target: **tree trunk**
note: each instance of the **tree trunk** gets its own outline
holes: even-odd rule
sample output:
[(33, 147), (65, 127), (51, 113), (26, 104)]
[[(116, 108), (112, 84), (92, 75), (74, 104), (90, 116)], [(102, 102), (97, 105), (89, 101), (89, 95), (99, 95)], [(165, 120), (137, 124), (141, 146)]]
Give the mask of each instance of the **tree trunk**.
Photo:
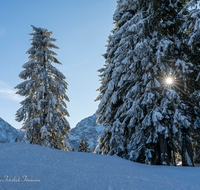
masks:
[(193, 151), (191, 142), (189, 142), (189, 140), (187, 138), (188, 130), (184, 128), (182, 130), (182, 166), (194, 166), (193, 159)]
[(163, 165), (170, 165), (170, 161), (168, 153), (167, 144), (166, 140), (163, 134), (159, 134), (159, 138), (160, 154), (160, 164)]

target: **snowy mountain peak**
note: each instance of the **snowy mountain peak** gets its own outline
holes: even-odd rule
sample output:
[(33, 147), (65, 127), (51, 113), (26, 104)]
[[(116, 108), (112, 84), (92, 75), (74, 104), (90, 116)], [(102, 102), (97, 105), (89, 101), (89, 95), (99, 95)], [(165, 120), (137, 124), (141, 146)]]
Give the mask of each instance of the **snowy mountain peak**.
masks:
[(24, 133), (23, 135), (23, 131), (22, 133), (20, 129), (19, 131), (13, 127), (8, 123), (5, 121), (0, 117), (0, 143), (7, 143), (14, 142), (17, 137), (19, 141), (21, 141), (23, 137)]
[(103, 126), (97, 125), (96, 120), (97, 120), (97, 116), (95, 114), (82, 120), (77, 124), (75, 128), (71, 129), (69, 136), (70, 140), (68, 141), (70, 144), (70, 146), (76, 150), (78, 149), (78, 146), (81, 139), (83, 138), (83, 140), (88, 142), (90, 146), (90, 147), (92, 150), (94, 146), (97, 146), (98, 142), (97, 143), (98, 138), (101, 133), (103, 129)]

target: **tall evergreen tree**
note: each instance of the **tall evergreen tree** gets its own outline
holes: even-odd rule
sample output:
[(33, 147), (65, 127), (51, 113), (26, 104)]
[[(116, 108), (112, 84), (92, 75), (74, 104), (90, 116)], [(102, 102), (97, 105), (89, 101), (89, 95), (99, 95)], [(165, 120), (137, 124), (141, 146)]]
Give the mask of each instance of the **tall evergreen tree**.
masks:
[[(167, 0), (136, 0), (120, 0), (113, 17), (116, 25), (112, 35), (109, 38), (106, 55), (104, 54), (107, 63), (104, 68), (100, 69), (101, 75), (101, 87), (99, 88), (100, 94), (96, 100), (101, 100), (99, 107), (96, 113), (100, 124), (104, 124), (104, 130), (99, 138), (101, 153), (111, 155), (116, 154), (121, 157), (135, 161), (144, 163), (168, 165), (175, 162), (175, 152), (182, 152), (184, 165), (192, 165), (192, 156), (190, 135), (191, 133), (191, 124), (190, 119), (187, 115), (187, 106), (183, 101), (183, 96), (181, 92), (185, 90), (186, 82), (184, 76), (190, 72), (189, 67), (191, 64), (187, 59), (182, 49), (181, 38), (178, 32), (182, 22), (178, 14), (184, 8), (186, 1)], [(172, 77), (176, 82), (174, 86), (166, 85), (166, 77)]]
[(23, 65), (24, 70), (19, 74), (20, 78), (26, 80), (15, 87), (18, 89), (17, 94), (25, 96), (25, 100), (21, 101), (21, 108), (17, 111), (16, 116), (16, 120), (20, 122), (23, 120), (24, 122), (22, 128), (26, 130), (26, 141), (28, 141), (32, 144), (37, 144), (53, 148), (65, 150), (70, 147), (67, 141), (70, 128), (69, 124), (65, 117), (69, 115), (65, 101), (69, 101), (69, 100), (66, 94), (67, 85), (68, 85), (65, 81), (65, 76), (56, 68), (51, 64), (54, 63), (61, 64), (55, 56), (57, 54), (51, 50), (53, 48), (58, 49), (58, 47), (52, 43), (57, 40), (51, 37), (52, 32), (49, 31), (45, 28), (39, 28), (32, 26), (34, 32), (30, 34), (32, 36), (31, 43), (32, 47), (26, 52), (29, 54), (29, 61)]
[[(186, 37), (183, 30), (180, 29), (182, 25), (183, 21), (182, 15), (178, 14), (183, 10), (186, 15), (190, 12), (184, 7), (187, 6), (187, 1), (180, 1), (174, 0), (172, 1), (154, 1), (154, 10), (155, 15), (153, 21), (157, 27), (156, 29), (159, 33), (159, 37), (168, 41), (169, 43), (169, 47), (164, 55), (165, 57), (161, 61), (170, 67), (172, 73), (170, 74), (175, 80), (173, 87), (175, 91), (178, 98), (178, 105), (176, 100), (173, 102), (174, 110), (174, 116), (173, 127), (176, 127), (177, 131), (178, 132), (170, 136), (174, 138), (169, 139), (171, 143), (170, 150), (172, 147), (176, 148), (176, 151), (179, 151), (182, 157), (182, 164), (187, 166), (188, 165), (192, 165), (193, 156), (191, 135), (192, 129), (192, 123), (189, 112), (190, 105), (188, 105), (187, 91), (189, 90), (187, 85), (188, 81), (188, 76), (192, 71), (190, 68), (193, 66), (188, 56), (188, 46), (185, 46), (184, 41)], [(174, 148), (173, 153), (174, 155)]]
[(200, 59), (200, 6), (199, 8), (200, 4), (198, 6), (197, 1), (198, 0), (192, 0), (188, 2), (187, 6), (185, 6), (185, 9), (190, 9), (189, 14), (185, 14), (185, 11), (183, 10), (179, 13), (183, 18), (183, 22), (182, 26), (181, 31), (183, 31), (186, 37), (184, 41), (186, 47), (187, 46), (187, 50), (186, 54), (188, 55), (188, 59), (191, 61), (192, 65), (190, 68), (192, 71), (191, 73), (187, 75), (187, 84), (188, 90), (187, 92), (189, 97), (190, 103), (190, 112), (189, 112), (191, 117), (193, 128), (193, 133), (192, 137), (194, 142), (194, 147), (195, 159), (198, 163), (200, 159), (200, 106), (199, 108), (200, 102), (200, 65), (199, 67)]

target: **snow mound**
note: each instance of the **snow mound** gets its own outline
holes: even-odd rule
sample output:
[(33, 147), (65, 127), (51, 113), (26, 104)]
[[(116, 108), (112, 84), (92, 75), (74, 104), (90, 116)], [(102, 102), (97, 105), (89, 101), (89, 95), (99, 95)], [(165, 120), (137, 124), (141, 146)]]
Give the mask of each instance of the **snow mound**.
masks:
[(0, 119), (0, 143), (7, 143), (14, 142), (17, 137), (19, 141), (23, 141), (22, 140), (24, 136), (24, 132), (20, 130), (18, 130), (13, 127), (8, 123), (1, 118)]
[(96, 120), (97, 120), (97, 116), (96, 115), (92, 115), (92, 116), (86, 118), (82, 120), (77, 124), (75, 128), (71, 129), (69, 136), (70, 140), (68, 141), (72, 149), (73, 147), (77, 152), (79, 144), (79, 143), (82, 138), (89, 143), (91, 151), (92, 149), (93, 151), (93, 147), (98, 145), (98, 141), (97, 143), (98, 138), (101, 133), (103, 129), (103, 126), (97, 125)]
[(32, 145), (20, 142), (16, 143), (0, 143), (0, 189), (19, 190), (25, 189), (34, 190), (41, 190), (48, 189), (55, 190), (59, 189), (68, 190), (95, 190), (106, 190), (110, 189), (115, 190), (162, 190), (195, 190), (200, 189), (200, 182), (199, 178), (200, 168), (188, 167), (160, 166), (154, 166), (136, 163), (114, 156), (110, 156), (79, 152), (65, 151), (47, 148), (37, 145)]

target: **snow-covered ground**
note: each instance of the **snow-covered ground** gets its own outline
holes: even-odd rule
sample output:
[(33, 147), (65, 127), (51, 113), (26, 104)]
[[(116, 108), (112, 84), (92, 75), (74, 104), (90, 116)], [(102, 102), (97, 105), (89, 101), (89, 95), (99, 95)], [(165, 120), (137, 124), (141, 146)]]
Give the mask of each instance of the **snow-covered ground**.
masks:
[(115, 156), (96, 155), (91, 153), (71, 152), (64, 151), (47, 148), (36, 145), (32, 145), (20, 142), (16, 143), (0, 143), (0, 189), (7, 190), (54, 190), (93, 190), (97, 189), (102, 190), (135, 190), (139, 189), (144, 190), (186, 190), (200, 190), (200, 182), (199, 178), (200, 172), (200, 168), (164, 166), (153, 166), (136, 163), (125, 160)]

